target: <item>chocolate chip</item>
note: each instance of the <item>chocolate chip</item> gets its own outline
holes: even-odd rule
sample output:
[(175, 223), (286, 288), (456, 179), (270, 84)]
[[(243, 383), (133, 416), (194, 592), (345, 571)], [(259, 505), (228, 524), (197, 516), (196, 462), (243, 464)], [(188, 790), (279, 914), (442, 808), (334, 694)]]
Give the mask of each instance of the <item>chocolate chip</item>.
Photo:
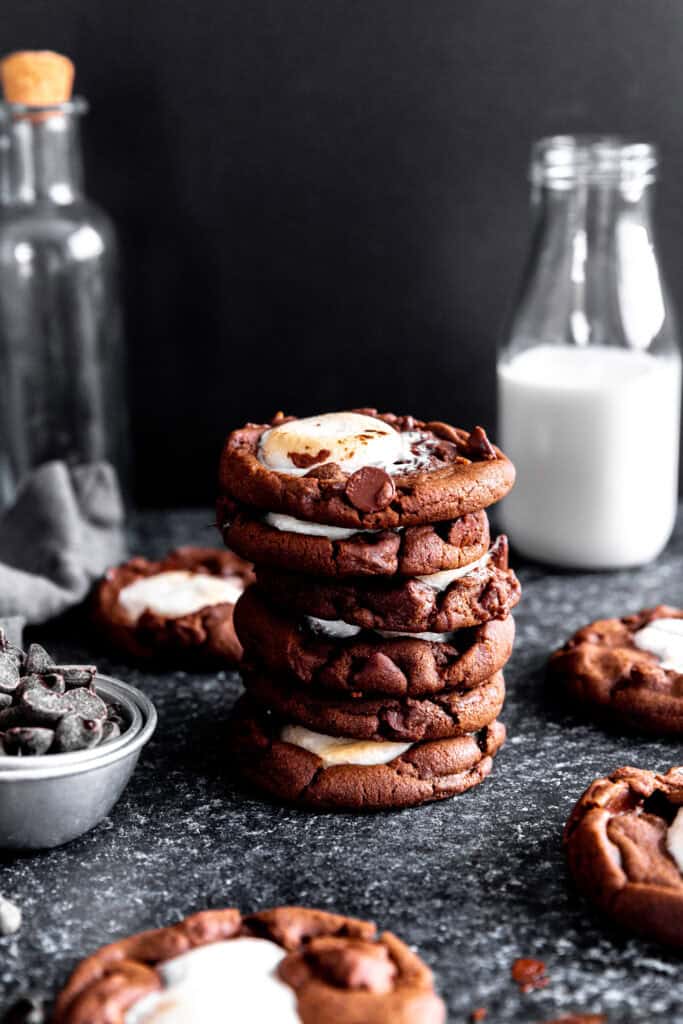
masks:
[(15, 689), (19, 682), (20, 677), (19, 668), (16, 658), (10, 650), (5, 651), (0, 651), (0, 692), (7, 693), (11, 693)]
[(69, 712), (74, 712), (88, 719), (96, 719), (102, 722), (107, 718), (107, 705), (96, 693), (89, 689), (80, 687), (72, 689), (66, 693), (63, 699)]
[(395, 497), (396, 490), (393, 479), (383, 470), (377, 467), (366, 466), (358, 470), (350, 476), (346, 485), (346, 495), (353, 506), (361, 512), (370, 512), (379, 511), (387, 507)]
[(55, 725), (70, 709), (65, 702), (65, 697), (61, 694), (52, 692), (42, 685), (36, 685), (24, 689), (19, 699), (19, 704), (13, 709), (21, 714), (24, 720), (24, 724), (30, 724), (50, 727)]
[(37, 756), (45, 754), (51, 748), (54, 738), (54, 731), (48, 728), (30, 727), (14, 727), (5, 732), (3, 738), (3, 743), (6, 754), (18, 756)]
[(96, 666), (88, 665), (81, 666), (77, 665), (55, 665), (51, 671), (59, 674), (63, 677), (66, 688), (69, 689), (76, 687), (91, 687), (97, 672)]
[(42, 673), (50, 671), (54, 664), (53, 660), (41, 645), (36, 643), (32, 643), (29, 648), (26, 657), (24, 668), (25, 674)]
[(101, 740), (103, 727), (102, 722), (94, 719), (84, 718), (76, 713), (68, 713), (61, 719), (55, 731), (54, 752), (59, 753), (66, 753), (90, 748), (96, 746)]
[(497, 457), (495, 450), (488, 438), (484, 429), (476, 425), (469, 435), (467, 446), (470, 453), (480, 458), (487, 460), (495, 460)]

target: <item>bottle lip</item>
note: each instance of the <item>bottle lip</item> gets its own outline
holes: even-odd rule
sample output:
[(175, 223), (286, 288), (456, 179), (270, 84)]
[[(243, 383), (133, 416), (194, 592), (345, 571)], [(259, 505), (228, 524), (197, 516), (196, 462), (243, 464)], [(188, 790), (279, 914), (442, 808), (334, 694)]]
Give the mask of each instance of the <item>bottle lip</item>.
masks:
[(10, 103), (0, 100), (0, 118), (10, 121), (23, 120), (43, 121), (54, 115), (79, 116), (85, 115), (89, 109), (88, 101), (82, 96), (76, 95), (71, 99), (62, 103), (42, 105), (30, 105), (18, 103)]
[(639, 139), (607, 134), (549, 135), (534, 142), (531, 152), (530, 176), (533, 184), (559, 189), (568, 188), (580, 183), (591, 184), (609, 184), (630, 183), (647, 184), (655, 181), (658, 162), (658, 153), (654, 144)]

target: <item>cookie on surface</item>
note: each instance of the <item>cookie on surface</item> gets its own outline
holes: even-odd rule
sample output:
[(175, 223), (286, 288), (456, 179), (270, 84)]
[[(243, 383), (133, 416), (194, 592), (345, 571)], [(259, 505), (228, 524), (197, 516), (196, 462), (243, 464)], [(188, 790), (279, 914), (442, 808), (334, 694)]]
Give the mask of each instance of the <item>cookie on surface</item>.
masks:
[(513, 570), (509, 568), (507, 539), (501, 536), (483, 558), (472, 565), (427, 576), (386, 581), (367, 579), (352, 581), (307, 577), (258, 566), (256, 572), (258, 583), (265, 596), (278, 606), (300, 614), (359, 626), (363, 628), (416, 633), (438, 633), (473, 627), (493, 619), (504, 619), (519, 601), (521, 589)]
[(223, 497), (217, 503), (217, 521), (226, 545), (250, 561), (288, 571), (331, 577), (392, 576), (413, 576), (457, 568), (475, 561), (486, 553), (491, 542), (486, 512), (472, 512), (451, 521), (396, 529), (358, 531), (354, 529), (309, 522), (279, 513), (260, 512)]
[(627, 767), (592, 783), (576, 805), (566, 825), (563, 840), (571, 873), (579, 889), (607, 916), (622, 928), (679, 948), (683, 947), (683, 768), (673, 767), (665, 774)]
[(555, 652), (549, 661), (549, 676), (564, 686), (572, 701), (605, 719), (633, 729), (664, 735), (683, 735), (683, 609), (661, 605), (621, 618), (599, 620), (578, 630), (559, 651)]
[(244, 686), (252, 700), (276, 713), (281, 719), (303, 725), (325, 734), (371, 740), (417, 741), (456, 737), (476, 732), (493, 722), (502, 711), (505, 697), (505, 687), (502, 672), (472, 689), (449, 691), (426, 698), (358, 697), (335, 698), (263, 672), (244, 670), (243, 675)]
[(234, 553), (223, 550), (188, 546), (171, 551), (163, 560), (155, 562), (139, 557), (108, 570), (105, 576), (95, 587), (92, 605), (93, 618), (101, 634), (113, 649), (135, 659), (161, 662), (173, 659), (178, 665), (207, 663), (236, 664), (241, 656), (241, 648), (233, 628), (233, 608), (244, 588), (253, 579), (251, 566)]
[(361, 741), (329, 736), (283, 721), (255, 704), (247, 696), (238, 701), (229, 728), (231, 757), (240, 776), (273, 798), (318, 809), (366, 811), (401, 809), (458, 795), (482, 782), (491, 772), (494, 756), (505, 741), (505, 727), (498, 720), (475, 734), (448, 739), (403, 744), (387, 741)]
[(512, 653), (515, 631), (514, 618), (496, 619), (467, 630), (440, 634), (438, 639), (427, 640), (401, 635), (393, 637), (346, 624), (336, 624), (304, 616), (291, 616), (269, 604), (256, 586), (250, 586), (235, 606), (235, 628), (248, 660), (257, 661), (266, 671), (340, 695), (349, 693), (420, 697), (456, 688), (471, 689), (501, 670)]
[(231, 433), (224, 444), (219, 473), (219, 492), (249, 506), (311, 522), (360, 529), (387, 529), (450, 520), (485, 508), (504, 496), (514, 484), (514, 468), (502, 452), (491, 444), (480, 426), (469, 432), (438, 422), (425, 423), (408, 416), (381, 414), (371, 408), (298, 419), (279, 414), (268, 424), (249, 424)]
[(444, 1024), (445, 1007), (434, 991), (431, 971), (400, 939), (388, 932), (378, 935), (373, 924), (331, 913), (295, 907), (282, 907), (245, 916), (235, 909), (202, 911), (175, 925), (135, 935), (100, 949), (77, 967), (55, 1003), (54, 1024), (163, 1024), (180, 1019), (203, 1021), (237, 1019), (290, 1024)]

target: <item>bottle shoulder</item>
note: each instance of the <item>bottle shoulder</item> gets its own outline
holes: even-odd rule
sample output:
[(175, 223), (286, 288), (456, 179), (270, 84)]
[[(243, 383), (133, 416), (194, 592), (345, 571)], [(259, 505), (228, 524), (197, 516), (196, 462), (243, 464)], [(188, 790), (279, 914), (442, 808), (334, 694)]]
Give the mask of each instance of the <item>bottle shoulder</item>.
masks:
[(89, 200), (80, 198), (72, 203), (66, 204), (45, 203), (13, 204), (0, 207), (0, 258), (4, 262), (8, 259), (16, 258), (16, 246), (26, 245), (35, 248), (45, 247), (63, 249), (70, 258), (86, 259), (114, 252), (116, 248), (116, 235), (112, 221), (102, 208)]

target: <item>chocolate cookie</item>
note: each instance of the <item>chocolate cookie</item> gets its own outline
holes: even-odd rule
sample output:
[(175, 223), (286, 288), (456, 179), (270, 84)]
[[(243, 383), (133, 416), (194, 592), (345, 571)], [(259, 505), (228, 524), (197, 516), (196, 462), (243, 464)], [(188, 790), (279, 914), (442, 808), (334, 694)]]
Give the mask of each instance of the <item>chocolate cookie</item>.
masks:
[(620, 619), (599, 620), (581, 629), (549, 660), (549, 676), (565, 687), (572, 700), (604, 718), (618, 722), (628, 727), (659, 734), (683, 734), (683, 610), (661, 605)]
[(665, 775), (633, 768), (620, 768), (609, 777), (596, 780), (583, 795), (572, 812), (564, 832), (564, 842), (570, 870), (579, 889), (608, 917), (625, 929), (673, 946), (683, 948), (683, 768), (673, 768)]
[(338, 763), (326, 768), (323, 758), (299, 745), (282, 740), (283, 724), (277, 718), (262, 711), (247, 698), (242, 698), (236, 707), (229, 729), (230, 750), (238, 771), (248, 781), (277, 799), (324, 809), (374, 810), (403, 808), (457, 795), (481, 782), (490, 774), (493, 757), (505, 740), (505, 729), (502, 723), (494, 722), (474, 735), (414, 744), (385, 764)]
[(452, 690), (422, 699), (385, 697), (376, 699), (353, 697), (335, 700), (308, 687), (298, 687), (286, 680), (280, 680), (268, 674), (244, 670), (243, 679), (248, 694), (261, 705), (270, 708), (283, 720), (304, 725), (309, 728), (330, 735), (372, 740), (384, 739), (415, 742), (422, 740), (455, 737), (475, 732), (494, 721), (502, 710), (506, 688), (501, 672), (471, 690)]
[(420, 578), (403, 579), (394, 581), (376, 580), (349, 581), (307, 577), (259, 566), (256, 571), (259, 585), (268, 598), (280, 607), (317, 618), (354, 624), (367, 629), (411, 632), (445, 632), (474, 626), (493, 619), (504, 619), (518, 602), (520, 595), (520, 585), (513, 571), (508, 568), (507, 538), (500, 536), (483, 561), (466, 574), (439, 589), (442, 579), (429, 583)]
[(241, 649), (233, 628), (233, 607), (245, 586), (253, 578), (251, 567), (234, 553), (211, 548), (183, 547), (170, 552), (163, 560), (155, 562), (139, 557), (109, 570), (94, 590), (92, 604), (93, 618), (101, 634), (114, 650), (137, 659), (148, 661), (172, 661), (177, 665), (202, 663), (233, 664), (241, 658)]
[(247, 589), (234, 609), (235, 628), (248, 660), (262, 665), (269, 673), (295, 679), (300, 683), (340, 693), (372, 694), (379, 693), (399, 697), (422, 697), (455, 688), (470, 689), (492, 676), (504, 666), (512, 652), (515, 628), (512, 616), (443, 636), (448, 642), (435, 642), (404, 636), (387, 638), (367, 629), (347, 638), (327, 637), (320, 631), (320, 624), (302, 617), (297, 619), (270, 605), (261, 595), (256, 585)]
[[(304, 533), (309, 524), (283, 515), (278, 517), (248, 509), (224, 497), (218, 501), (217, 520), (226, 544), (250, 561), (290, 571), (330, 577), (367, 576), (412, 576), (456, 568), (473, 562), (485, 554), (491, 542), (486, 512), (473, 512), (451, 521), (401, 529), (360, 532), (344, 531), (348, 536), (334, 537)], [(294, 525), (299, 533), (285, 528)], [(333, 527), (328, 532), (341, 530)]]
[(237, 909), (204, 911), (168, 927), (135, 935), (102, 948), (78, 966), (55, 1004), (53, 1024), (141, 1024), (169, 1019), (207, 1020), (216, 1016), (216, 1007), (225, 1005), (225, 1019), (237, 1019), (308, 1024), (412, 1024), (444, 1024), (446, 1008), (434, 992), (432, 974), (416, 954), (390, 932), (377, 935), (374, 924), (326, 912), (295, 907), (283, 907), (242, 917)]
[[(469, 432), (438, 422), (429, 423), (365, 409), (303, 420), (278, 414), (269, 424), (249, 424), (231, 433), (224, 444), (219, 474), (220, 493), (249, 506), (314, 522), (361, 529), (383, 529), (446, 521), (487, 507), (507, 494), (514, 482), (514, 468), (502, 452), (491, 444), (480, 426)], [(335, 421), (325, 433), (325, 421), (339, 420), (343, 423), (358, 416), (359, 431), (344, 438)], [(286, 425), (291, 434), (273, 433)], [(267, 456), (277, 468), (268, 468)], [(319, 446), (314, 443), (316, 435), (321, 438)]]

